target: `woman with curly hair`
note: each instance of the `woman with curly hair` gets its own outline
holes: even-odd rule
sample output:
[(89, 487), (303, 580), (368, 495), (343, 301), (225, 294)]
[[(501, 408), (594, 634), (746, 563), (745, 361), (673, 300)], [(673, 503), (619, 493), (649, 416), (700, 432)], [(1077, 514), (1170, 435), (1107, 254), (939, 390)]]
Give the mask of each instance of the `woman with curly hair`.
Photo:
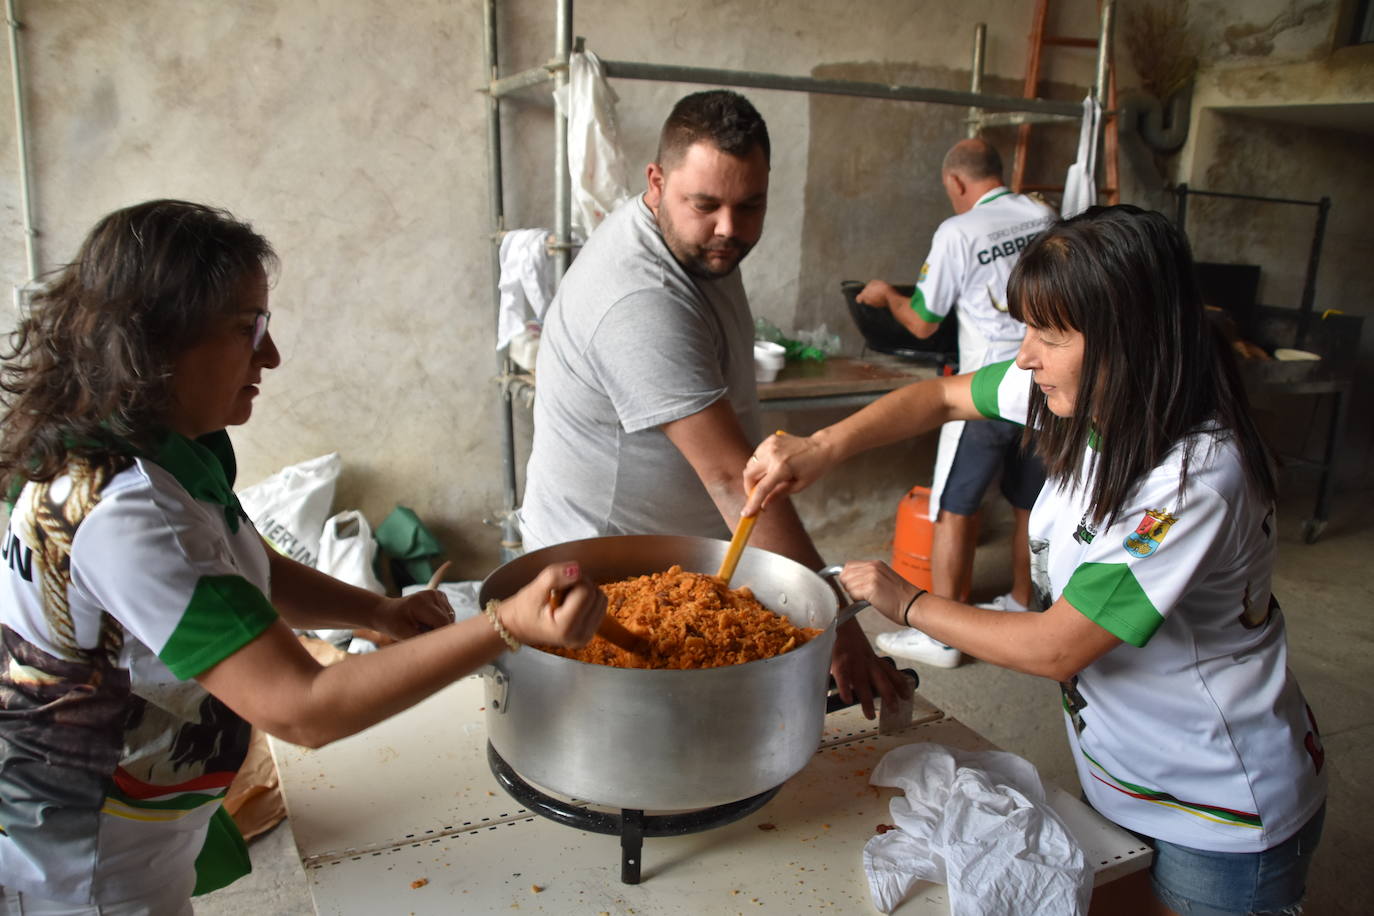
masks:
[[(15, 501), (3, 545), (0, 608), (0, 890), (25, 913), (190, 914), (190, 896), (227, 884), (248, 870), (246, 847), (219, 803), (247, 751), (251, 724), (287, 741), (315, 747), (362, 730), (414, 704), (520, 642), (578, 646), (590, 640), (604, 611), (604, 599), (575, 563), (548, 567), (514, 597), (488, 605), (485, 616), (458, 622), (442, 593), (432, 589), (394, 600), (349, 586), (268, 549), (234, 496), (235, 460), (226, 427), (247, 422), (264, 373), (281, 362), (268, 327), (268, 276), (277, 259), (266, 240), (226, 212), (183, 201), (156, 200), (111, 213), (91, 230), (74, 261), (59, 271), (22, 317), (0, 372), (0, 483)], [(366, 626), (403, 640), (379, 651), (323, 668), (305, 651), (291, 630)], [(568, 592), (556, 609), (547, 599), (552, 588)]]
[(1002, 418), (1021, 423), (1049, 473), (1029, 522), (1032, 573), (1043, 614), (1019, 614), (983, 609), (925, 593), (879, 562), (850, 563), (840, 578), (851, 595), (867, 600), (888, 618), (991, 663), (1060, 682), (1067, 730), (1085, 797), (1103, 815), (1145, 838), (1156, 850), (1151, 870), (1156, 913), (1220, 914), (1297, 912), (1322, 824), (1327, 783), (1320, 735), (1287, 661), (1284, 618), (1271, 588), (1276, 545), (1275, 484), (1270, 458), (1252, 419), (1230, 348), (1206, 320), (1186, 238), (1160, 214), (1119, 206), (1093, 209), (1046, 230), (1029, 245), (1008, 281), (1010, 311), (1030, 327), (1015, 360), (903, 388), (808, 438), (772, 437), (755, 452), (745, 483), (758, 486), (748, 512), (774, 494), (796, 491), (851, 454), (935, 429), (946, 421)]

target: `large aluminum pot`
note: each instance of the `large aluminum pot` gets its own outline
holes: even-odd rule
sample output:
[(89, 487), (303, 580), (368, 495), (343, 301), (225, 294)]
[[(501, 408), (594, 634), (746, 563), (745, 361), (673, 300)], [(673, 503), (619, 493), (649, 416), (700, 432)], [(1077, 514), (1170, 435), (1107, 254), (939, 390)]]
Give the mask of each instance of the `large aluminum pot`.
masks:
[[(744, 799), (783, 783), (802, 769), (816, 751), (823, 726), (829, 664), (835, 637), (836, 597), (827, 581), (801, 564), (758, 548), (747, 548), (741, 559), (731, 586), (748, 585), (763, 604), (802, 626), (824, 628), (824, 632), (798, 649), (774, 658), (728, 667), (687, 671), (621, 669), (570, 660), (528, 647), (501, 656), (486, 672), (486, 726), (493, 747), (524, 780), (584, 801), (614, 807), (662, 811), (706, 807)], [(570, 542), (536, 550), (501, 566), (482, 583), (479, 601), (511, 596), (548, 564), (577, 559), (586, 573), (600, 583), (662, 571), (677, 563), (688, 571), (715, 573), (729, 546), (726, 541), (686, 536), (615, 536)]]

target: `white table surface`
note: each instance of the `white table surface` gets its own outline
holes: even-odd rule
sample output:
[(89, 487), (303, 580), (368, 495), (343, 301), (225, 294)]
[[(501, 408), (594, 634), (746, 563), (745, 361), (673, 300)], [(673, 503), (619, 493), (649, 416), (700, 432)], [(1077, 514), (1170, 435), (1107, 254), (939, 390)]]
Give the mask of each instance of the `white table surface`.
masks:
[[(487, 767), (482, 682), (474, 677), (462, 680), (409, 711), (356, 736), (315, 751), (272, 741), (292, 828), (318, 914), (545, 912), (598, 914), (795, 913), (818, 908), (853, 913), (874, 912), (862, 864), (862, 848), (880, 824), (891, 823), (887, 805), (897, 790), (868, 785), (868, 774), (887, 751), (916, 739), (967, 749), (990, 749), (992, 745), (918, 696), (912, 727), (884, 736), (854, 708), (828, 715), (820, 749), (810, 763), (760, 810), (733, 824), (685, 836), (644, 839), (641, 884), (621, 883), (619, 838), (577, 830), (532, 814), (502, 791)], [(1148, 866), (1150, 849), (1058, 788), (1046, 786), (1052, 803), (1083, 846), (1101, 884)], [(944, 886), (929, 884), (895, 911), (900, 914), (949, 913)]]

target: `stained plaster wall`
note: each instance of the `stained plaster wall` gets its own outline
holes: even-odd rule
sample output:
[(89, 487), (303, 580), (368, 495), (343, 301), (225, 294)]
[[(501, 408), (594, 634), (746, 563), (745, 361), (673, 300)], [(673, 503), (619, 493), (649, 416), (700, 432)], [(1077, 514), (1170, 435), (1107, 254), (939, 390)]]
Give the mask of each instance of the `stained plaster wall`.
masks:
[[(501, 506), (488, 241), (480, 3), (422, 0), (398, 5), (352, 0), (256, 0), (235, 4), (157, 0), (127, 5), (81, 0), (52, 4), (19, 2), (40, 269), (59, 266), (99, 215), (139, 200), (170, 195), (218, 204), (253, 222), (276, 246), (284, 262), (272, 293), (273, 330), (284, 364), (267, 377), (251, 423), (235, 432), (242, 485), (288, 464), (332, 450), (345, 459), (335, 507), (360, 507), (375, 524), (398, 502), (413, 506), (440, 537), (462, 576), (481, 576), (497, 558), (497, 533), (481, 523)], [(576, 31), (602, 57), (808, 74), (912, 60), (956, 86), (965, 86), (973, 22), (989, 22), (987, 72), (1014, 85), (1021, 75), (1032, 4), (974, 0), (965, 4), (725, 0), (688, 6), (641, 0), (584, 0), (576, 6)], [(768, 231), (744, 269), (756, 311), (788, 330), (813, 321), (846, 322), (840, 302), (818, 307), (810, 297), (822, 260), (843, 266), (843, 253), (807, 249), (827, 221), (808, 194), (833, 178), (818, 170), (813, 101), (803, 94), (749, 92), (768, 120), (775, 143)], [(948, 129), (915, 133), (890, 155), (900, 166), (838, 218), (858, 221), (854, 249), (883, 248), (906, 264), (926, 242), (861, 216), (899, 186), (928, 210), (933, 170), (945, 147), (963, 134), (945, 108), (910, 105), (901, 117), (942, 119)], [(504, 107), (508, 226), (550, 224), (551, 113), (546, 93), (531, 90)], [(923, 446), (881, 453), (802, 505), (817, 530), (888, 516), (902, 488), (929, 476)], [(638, 183), (670, 103), (696, 86), (617, 81), (622, 137)], [(544, 62), (553, 48), (553, 4), (544, 0), (511, 0), (500, 5), (502, 73)], [(0, 118), (0, 215), (6, 230), (0, 261), (6, 290), (25, 281), (13, 121)], [(1057, 62), (1048, 77), (1082, 86), (1091, 78), (1091, 54)], [(1056, 5), (1068, 27), (1092, 35), (1096, 17), (1090, 0)], [(815, 411), (768, 418), (803, 432), (835, 417)], [(945, 214), (939, 200), (909, 229), (918, 234)]]
[[(1189, 140), (1173, 163), (1173, 176), (1195, 188), (1307, 200), (1332, 198), (1314, 302), (1317, 313), (1331, 308), (1365, 317), (1339, 475), (1342, 486), (1374, 484), (1369, 459), (1374, 448), (1374, 433), (1366, 419), (1374, 412), (1374, 282), (1365, 268), (1374, 234), (1368, 203), (1374, 199), (1374, 179), (1368, 170), (1374, 145), (1374, 45), (1346, 46), (1340, 30), (1347, 25), (1344, 3), (1258, 0), (1243, 6), (1216, 4), (1202, 6), (1190, 21), (1201, 54)], [(1200, 260), (1261, 265), (1259, 300), (1266, 304), (1295, 308), (1300, 305), (1316, 214), (1313, 208), (1194, 198), (1189, 201), (1188, 230)], [(1325, 441), (1328, 404), (1284, 397), (1271, 404), (1270, 432), (1284, 452), (1319, 458)], [(1310, 475), (1293, 478), (1298, 485)]]

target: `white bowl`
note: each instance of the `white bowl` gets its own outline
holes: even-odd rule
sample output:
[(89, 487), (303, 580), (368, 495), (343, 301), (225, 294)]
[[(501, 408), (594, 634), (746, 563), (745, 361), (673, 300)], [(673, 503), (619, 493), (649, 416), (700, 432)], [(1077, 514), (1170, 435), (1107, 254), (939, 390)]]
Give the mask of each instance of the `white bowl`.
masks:
[(1274, 351), (1274, 355), (1277, 360), (1284, 361), (1314, 361), (1322, 359), (1320, 355), (1309, 351), (1287, 348), (1279, 348)]
[(754, 350), (755, 376), (757, 382), (772, 382), (785, 364), (785, 350), (782, 346), (775, 343), (764, 341), (754, 341)]

